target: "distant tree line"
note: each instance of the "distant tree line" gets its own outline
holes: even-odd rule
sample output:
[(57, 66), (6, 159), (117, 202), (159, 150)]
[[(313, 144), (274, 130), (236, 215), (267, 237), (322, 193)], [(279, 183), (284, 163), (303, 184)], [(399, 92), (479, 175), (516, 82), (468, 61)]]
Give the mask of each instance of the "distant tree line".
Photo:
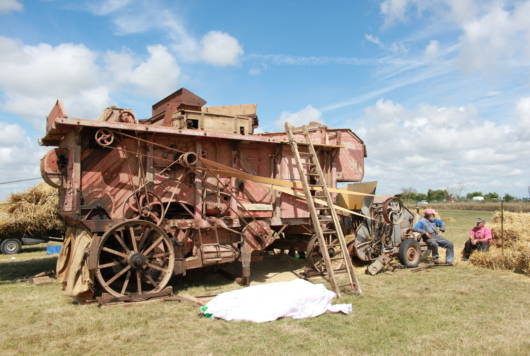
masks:
[[(431, 202), (438, 202), (471, 200), (475, 197), (479, 196), (483, 197), (485, 201), (499, 201), (500, 198), (499, 194), (494, 192), (484, 193), (478, 191), (469, 193), (464, 196), (455, 196), (450, 194), (447, 190), (443, 189), (434, 190), (430, 189), (425, 193), (418, 193), (415, 189), (411, 188), (403, 188), (401, 193), (397, 195), (404, 200), (409, 200), (418, 202), (423, 200)], [(515, 197), (509, 194), (505, 194), (502, 199), (507, 202), (512, 201), (516, 199)]]

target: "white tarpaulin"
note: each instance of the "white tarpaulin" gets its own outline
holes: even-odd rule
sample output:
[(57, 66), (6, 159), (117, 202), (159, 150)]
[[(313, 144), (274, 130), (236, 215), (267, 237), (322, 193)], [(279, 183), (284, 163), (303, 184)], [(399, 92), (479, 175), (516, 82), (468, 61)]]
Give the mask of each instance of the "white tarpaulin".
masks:
[(275, 320), (279, 318), (288, 317), (295, 319), (299, 319), (317, 316), (327, 312), (341, 312), (347, 314), (353, 310), (351, 304), (342, 304), (332, 305), (331, 301), (337, 294), (326, 289), (323, 284), (313, 284), (300, 278), (292, 281), (272, 283), (249, 287), (220, 294), (205, 305), (201, 309), (205, 316), (224, 319), (230, 321), (243, 321), (266, 322)]

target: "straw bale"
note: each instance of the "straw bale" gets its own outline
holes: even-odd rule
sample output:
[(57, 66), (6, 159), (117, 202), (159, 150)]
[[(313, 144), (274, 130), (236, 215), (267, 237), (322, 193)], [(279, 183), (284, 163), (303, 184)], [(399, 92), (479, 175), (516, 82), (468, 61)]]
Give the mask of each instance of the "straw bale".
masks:
[(487, 252), (474, 252), (470, 258), (471, 263), (477, 266), (493, 269), (504, 269), (511, 270), (515, 272), (522, 273), (530, 276), (530, 245), (527, 243), (521, 243), (510, 248), (505, 248), (503, 255), (502, 249), (494, 246)]
[[(522, 213), (504, 212), (504, 247), (516, 246), (518, 242), (524, 242), (522, 241), (530, 242), (530, 213)], [(502, 246), (501, 212), (496, 212), (492, 220), (491, 230), (493, 231), (495, 245), (499, 247)]]
[(35, 236), (42, 235), (63, 230), (63, 224), (60, 220), (57, 213), (58, 199), (58, 193), (56, 189), (44, 183), (41, 183), (21, 193), (11, 194), (8, 199), (0, 204), (0, 235), (3, 236), (15, 235), (20, 236)]

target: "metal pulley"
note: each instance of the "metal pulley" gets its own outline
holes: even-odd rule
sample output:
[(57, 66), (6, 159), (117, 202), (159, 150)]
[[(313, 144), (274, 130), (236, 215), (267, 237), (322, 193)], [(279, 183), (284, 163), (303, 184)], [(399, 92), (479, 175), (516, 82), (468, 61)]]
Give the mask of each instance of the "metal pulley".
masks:
[(177, 163), (182, 166), (187, 168), (191, 168), (191, 167), (196, 165), (198, 161), (198, 157), (196, 153), (192, 152), (187, 152), (180, 155), (177, 160)]
[(94, 136), (96, 141), (100, 146), (105, 147), (109, 147), (113, 144), (115, 140), (115, 136), (113, 132), (108, 129), (104, 128), (101, 128), (96, 131), (95, 136)]

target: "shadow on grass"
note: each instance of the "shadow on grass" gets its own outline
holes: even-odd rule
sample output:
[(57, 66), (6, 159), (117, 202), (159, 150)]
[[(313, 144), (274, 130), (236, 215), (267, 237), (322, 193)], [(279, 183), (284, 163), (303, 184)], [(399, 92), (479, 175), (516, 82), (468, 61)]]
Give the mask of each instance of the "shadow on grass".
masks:
[(12, 283), (19, 279), (30, 277), (38, 273), (53, 270), (55, 270), (57, 257), (47, 257), (43, 258), (33, 259), (24, 261), (8, 262), (4, 262), (0, 263), (0, 284)]
[[(207, 289), (230, 285), (234, 282), (234, 278), (241, 276), (241, 262), (233, 262), (233, 263), (211, 266), (195, 270), (188, 270), (186, 276), (173, 278), (171, 284), (176, 291), (194, 287), (203, 287)], [(273, 276), (280, 273), (293, 272), (302, 268), (306, 265), (306, 261), (302, 259), (295, 259), (285, 255), (268, 255), (260, 262), (253, 262), (251, 266), (251, 281), (256, 282), (266, 282)]]

